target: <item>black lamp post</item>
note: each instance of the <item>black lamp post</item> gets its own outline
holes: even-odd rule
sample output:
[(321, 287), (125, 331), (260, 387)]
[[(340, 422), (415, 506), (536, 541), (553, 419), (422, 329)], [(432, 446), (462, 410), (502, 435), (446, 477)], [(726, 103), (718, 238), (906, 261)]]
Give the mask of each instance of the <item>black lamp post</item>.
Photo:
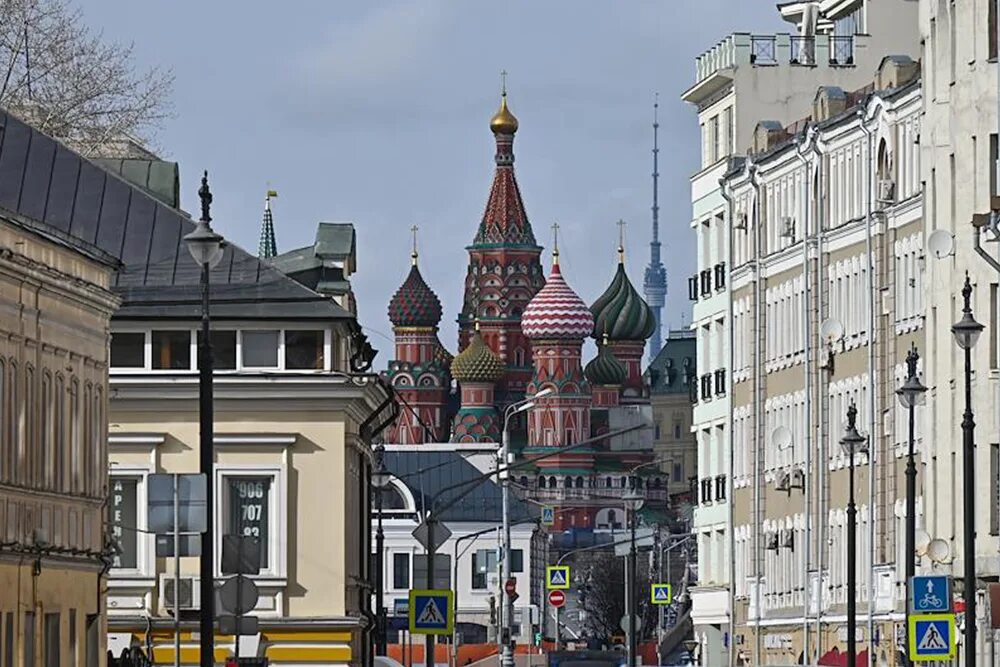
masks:
[[(915, 407), (922, 403), (927, 388), (920, 381), (917, 374), (919, 355), (914, 344), (907, 356), (907, 377), (903, 385), (895, 391), (901, 404), (908, 412), (908, 454), (905, 472), (906, 480), (906, 522), (905, 545), (906, 555), (905, 568), (907, 601), (911, 593), (910, 582), (915, 573), (915, 524), (916, 478), (917, 472), (915, 462)], [(907, 602), (905, 614), (909, 617), (909, 603)]]
[(638, 512), (644, 504), (644, 497), (638, 487), (638, 478), (633, 476), (629, 493), (624, 496), (624, 503), (630, 514), (631, 519), (630, 530), (630, 549), (627, 567), (628, 591), (627, 590), (629, 624), (628, 633), (628, 647), (629, 667), (634, 667), (637, 663), (637, 594), (638, 588), (636, 584), (637, 572), (636, 528), (638, 521)]
[(221, 260), (223, 253), (223, 237), (212, 230), (210, 211), (212, 199), (206, 170), (199, 191), (202, 214), (193, 231), (183, 237), (192, 256), (201, 269), (201, 328), (198, 345), (200, 442), (199, 446), (200, 473), (206, 477), (206, 528), (201, 540), (200, 573), (201, 606), (200, 615), (200, 667), (214, 667), (214, 525), (213, 470), (214, 466), (213, 401), (213, 358), (210, 340), (209, 283), (210, 270)]
[(856, 426), (857, 410), (852, 401), (847, 411), (847, 429), (840, 443), (849, 460), (849, 499), (847, 509), (848, 526), (847, 545), (847, 627), (848, 664), (852, 667), (856, 665), (857, 650), (856, 639), (856, 608), (857, 590), (856, 571), (857, 567), (856, 558), (857, 511), (855, 503), (855, 456), (867, 451), (867, 438), (859, 433)]
[(375, 452), (375, 466), (372, 472), (371, 481), (374, 488), (377, 502), (376, 559), (375, 585), (376, 607), (376, 630), (375, 653), (380, 656), (386, 655), (387, 644), (386, 637), (386, 616), (384, 602), (384, 578), (385, 564), (383, 522), (383, 490), (390, 484), (390, 475), (384, 465), (384, 446), (379, 446)]
[(963, 315), (959, 322), (952, 326), (952, 331), (958, 345), (964, 352), (965, 409), (962, 422), (963, 442), (963, 502), (964, 544), (964, 593), (966, 608), (964, 637), (966, 666), (976, 667), (976, 587), (975, 564), (975, 495), (974, 482), (975, 450), (974, 437), (975, 423), (972, 409), (971, 378), (972, 374), (971, 353), (984, 327), (973, 318), (970, 302), (973, 289), (968, 274), (962, 290), (963, 302)]

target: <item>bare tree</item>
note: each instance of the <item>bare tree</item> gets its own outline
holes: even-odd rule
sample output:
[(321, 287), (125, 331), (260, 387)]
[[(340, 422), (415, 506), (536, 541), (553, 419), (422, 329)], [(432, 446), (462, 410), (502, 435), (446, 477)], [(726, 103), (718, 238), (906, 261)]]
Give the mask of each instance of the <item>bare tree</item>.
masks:
[(46, 133), (62, 140), (86, 155), (117, 153), (129, 142), (149, 143), (162, 120), (169, 115), (169, 101), (173, 80), (172, 72), (158, 68), (140, 71), (135, 66), (132, 46), (104, 42), (102, 33), (93, 33), (84, 25), (81, 11), (64, 0), (0, 0), (0, 105)]

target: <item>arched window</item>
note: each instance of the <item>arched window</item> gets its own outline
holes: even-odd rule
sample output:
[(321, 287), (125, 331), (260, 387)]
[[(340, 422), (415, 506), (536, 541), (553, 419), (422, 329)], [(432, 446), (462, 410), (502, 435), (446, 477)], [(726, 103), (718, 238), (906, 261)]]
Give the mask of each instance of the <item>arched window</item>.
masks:
[(627, 487), (627, 478), (625, 477), (621, 477), (620, 480), (620, 487), (624, 489), (625, 488)]
[(54, 462), (56, 483), (57, 489), (61, 491), (66, 489), (65, 461), (67, 457), (66, 446), (66, 430), (65, 415), (66, 405), (65, 382), (62, 374), (57, 374), (55, 379), (54, 400), (55, 458)]
[(576, 488), (580, 489), (584, 488), (584, 479), (581, 475), (576, 478)]
[(611, 477), (607, 475), (605, 482), (605, 487), (610, 489), (613, 485), (613, 481)]
[(564, 478), (563, 483), (564, 488), (568, 489), (572, 488), (572, 479), (571, 477), (568, 477)]
[(546, 488), (546, 478), (543, 476), (539, 476), (538, 481), (538, 486), (541, 490)]
[(82, 419), (81, 442), (81, 456), (80, 460), (83, 486), (83, 491), (88, 494), (93, 490), (94, 482), (90, 474), (92, 463), (93, 449), (96, 445), (91, 440), (93, 429), (93, 421), (94, 417), (92, 409), (93, 385), (88, 381), (84, 387), (84, 391), (81, 406)]
[(550, 475), (549, 480), (549, 487), (550, 489), (554, 489), (558, 488), (557, 486), (557, 482), (556, 477)]
[(381, 506), (383, 511), (400, 510), (404, 510), (408, 509), (405, 498), (401, 492), (394, 484), (391, 483), (381, 490), (382, 497), (381, 500)]
[(525, 488), (529, 487), (528, 486), (528, 480), (527, 476), (521, 476), (520, 479), (520, 485)]
[(82, 479), (82, 471), (81, 467), (82, 455), (82, 436), (80, 383), (78, 379), (72, 377), (69, 390), (70, 416), (70, 464), (71, 486), (73, 492), (81, 491)]
[(54, 489), (56, 484), (55, 467), (55, 456), (54, 417), (52, 386), (52, 377), (48, 371), (44, 371), (42, 376), (41, 397), (41, 419), (40, 424), (42, 432), (42, 448), (43, 455), (42, 466), (45, 488)]
[(30, 448), (34, 442), (36, 411), (36, 403), (34, 381), (35, 375), (34, 368), (30, 365), (26, 365), (23, 389), (24, 405), (20, 429), (19, 450), (19, 463), (23, 466), (22, 479), (26, 484), (34, 484), (36, 480), (35, 453)]

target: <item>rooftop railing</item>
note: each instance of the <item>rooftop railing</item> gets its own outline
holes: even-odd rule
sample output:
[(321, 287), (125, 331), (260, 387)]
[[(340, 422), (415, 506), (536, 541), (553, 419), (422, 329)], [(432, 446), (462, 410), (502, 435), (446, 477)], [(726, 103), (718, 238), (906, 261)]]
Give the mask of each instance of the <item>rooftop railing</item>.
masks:
[(741, 65), (764, 66), (790, 65), (811, 67), (816, 66), (841, 67), (854, 65), (858, 36), (834, 36), (830, 35), (802, 36), (781, 33), (770, 35), (753, 35), (749, 33), (733, 33), (696, 58), (696, 82), (701, 82), (719, 71), (734, 68)]

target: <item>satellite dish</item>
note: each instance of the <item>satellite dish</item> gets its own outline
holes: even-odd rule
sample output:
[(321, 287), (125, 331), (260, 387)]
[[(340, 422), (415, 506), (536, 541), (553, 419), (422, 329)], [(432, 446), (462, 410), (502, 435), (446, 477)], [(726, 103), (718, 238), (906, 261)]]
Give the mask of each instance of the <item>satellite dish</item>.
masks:
[(929, 545), (931, 541), (930, 535), (924, 530), (917, 530), (915, 533), (915, 553), (921, 557), (927, 554), (928, 552)]
[(930, 541), (927, 550), (929, 556), (931, 560), (937, 563), (943, 563), (950, 557), (950, 548), (947, 542), (937, 538)]
[(829, 343), (837, 342), (843, 339), (845, 331), (842, 323), (837, 318), (827, 318), (820, 324), (820, 335)]
[(786, 450), (792, 446), (793, 435), (788, 427), (782, 426), (778, 426), (772, 431), (771, 438), (772, 444), (780, 450)]
[(944, 229), (937, 229), (930, 234), (927, 240), (927, 245), (929, 250), (936, 259), (941, 259), (954, 255), (954, 237), (952, 233)]

